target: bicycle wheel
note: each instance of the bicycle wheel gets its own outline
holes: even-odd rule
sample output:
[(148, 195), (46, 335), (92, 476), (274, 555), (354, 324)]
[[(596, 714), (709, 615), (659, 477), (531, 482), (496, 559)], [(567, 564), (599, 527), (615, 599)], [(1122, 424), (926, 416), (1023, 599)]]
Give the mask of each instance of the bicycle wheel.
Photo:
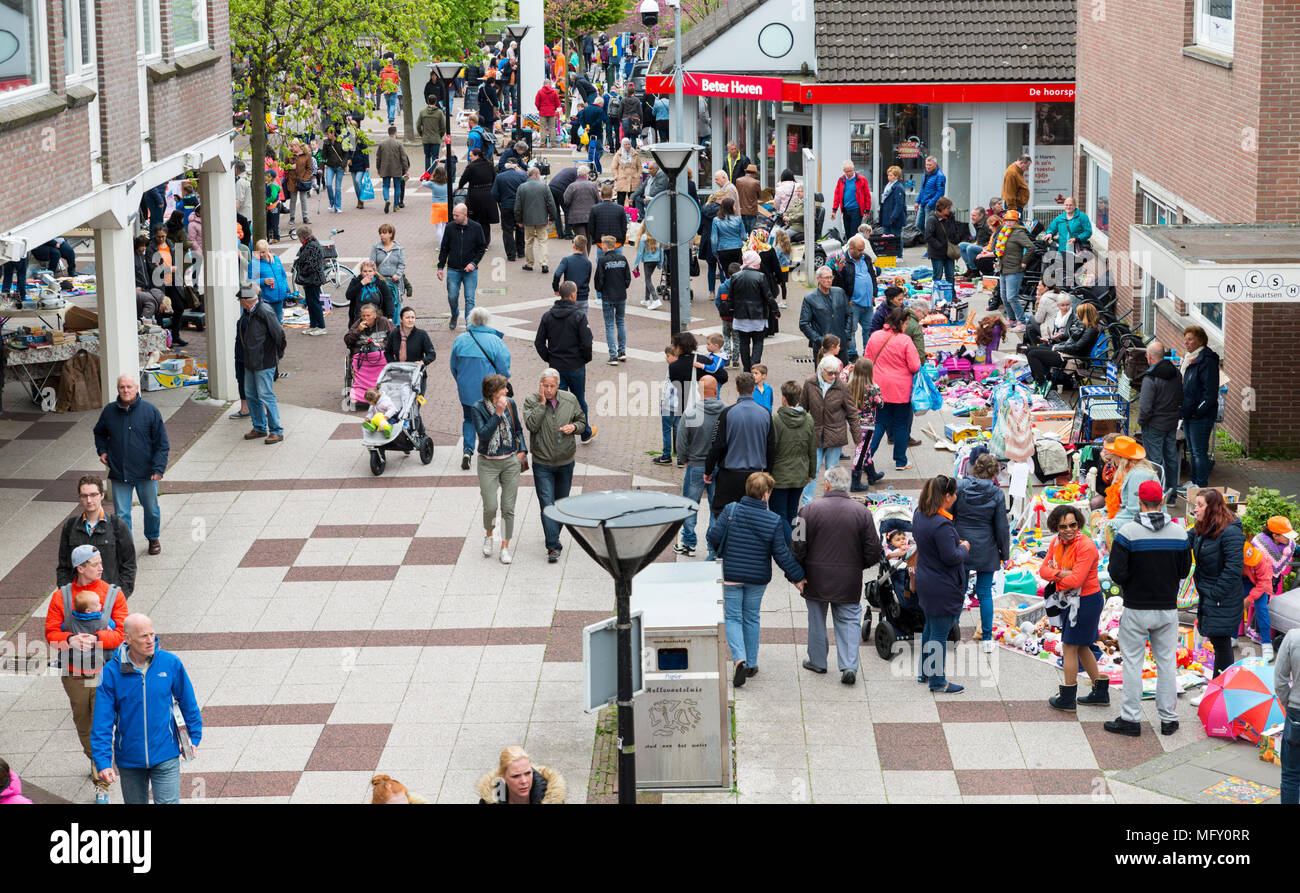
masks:
[(331, 297), (332, 303), (336, 306), (346, 304), (346, 294), (348, 286), (356, 274), (348, 267), (340, 263), (327, 279), (327, 284), (332, 285)]

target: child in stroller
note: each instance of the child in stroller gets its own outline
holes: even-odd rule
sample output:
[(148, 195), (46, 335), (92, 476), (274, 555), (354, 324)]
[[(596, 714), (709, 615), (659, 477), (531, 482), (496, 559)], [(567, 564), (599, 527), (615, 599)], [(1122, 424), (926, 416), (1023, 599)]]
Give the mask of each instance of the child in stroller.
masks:
[(385, 451), (398, 450), (408, 455), (413, 451), (417, 451), (423, 464), (427, 465), (432, 461), (434, 450), (433, 440), (426, 433), (420, 410), (426, 399), (421, 394), (425, 368), (421, 362), (396, 362), (385, 365), (375, 386), (367, 390), (365, 398), (375, 411), (363, 426), (362, 442), (370, 454), (371, 473), (377, 476), (383, 473), (386, 463)]
[[(894, 655), (894, 644), (898, 641), (911, 641), (925, 626), (925, 618), (911, 585), (912, 577), (916, 562), (916, 546), (910, 541), (911, 521), (888, 516), (879, 522), (880, 534), (886, 545), (885, 560), (881, 562), (877, 579), (866, 584), (864, 595), (869, 605), (862, 627), (862, 642), (872, 641), (872, 616), (870, 608), (876, 608), (880, 615), (874, 631), (874, 642), (878, 655), (884, 660), (890, 660)], [(949, 635), (950, 641), (958, 641), (960, 633), (955, 627)]]

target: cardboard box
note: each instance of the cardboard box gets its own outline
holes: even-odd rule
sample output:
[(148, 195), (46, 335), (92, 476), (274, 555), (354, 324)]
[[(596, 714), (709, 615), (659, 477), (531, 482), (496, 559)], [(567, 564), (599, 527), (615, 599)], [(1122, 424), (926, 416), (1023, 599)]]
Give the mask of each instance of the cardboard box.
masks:
[(985, 411), (977, 413), (973, 413), (968, 417), (971, 424), (983, 430), (991, 430), (992, 426), (992, 419), (991, 412)]
[(1222, 493), (1226, 504), (1235, 510), (1237, 506), (1244, 503), (1239, 492), (1232, 488), (1218, 487), (1212, 487), (1200, 488), (1188, 486), (1186, 494), (1186, 513), (1189, 518), (1193, 515), (1196, 495), (1203, 490), (1216, 490)]
[(165, 352), (160, 355), (160, 363), (169, 360), (178, 360), (182, 361), (181, 371), (186, 375), (194, 375), (196, 370), (195, 361), (193, 357), (183, 352)]
[(944, 429), (944, 437), (954, 443), (959, 443), (971, 437), (978, 435), (981, 429), (977, 426), (968, 424), (964, 425), (959, 423), (946, 425)]
[(184, 373), (168, 373), (158, 369), (144, 369), (141, 378), (142, 390), (148, 392), (183, 387), (186, 383)]
[(1046, 410), (1031, 412), (1031, 417), (1036, 434), (1040, 436), (1047, 433), (1053, 433), (1063, 442), (1070, 442), (1074, 413), (1069, 411)]

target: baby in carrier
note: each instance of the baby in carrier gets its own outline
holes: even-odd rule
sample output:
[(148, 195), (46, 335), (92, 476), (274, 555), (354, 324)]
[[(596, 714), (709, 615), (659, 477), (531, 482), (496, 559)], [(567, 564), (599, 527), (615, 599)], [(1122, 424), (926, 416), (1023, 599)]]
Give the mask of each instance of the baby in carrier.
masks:
[[(115, 630), (116, 624), (101, 608), (99, 595), (91, 589), (77, 591), (73, 604), (74, 610), (65, 616), (61, 629), (65, 632), (76, 634), (96, 634), (102, 630)], [(90, 674), (96, 667), (102, 654), (101, 649), (97, 647), (84, 652), (74, 648), (67, 652), (68, 667), (84, 675)]]

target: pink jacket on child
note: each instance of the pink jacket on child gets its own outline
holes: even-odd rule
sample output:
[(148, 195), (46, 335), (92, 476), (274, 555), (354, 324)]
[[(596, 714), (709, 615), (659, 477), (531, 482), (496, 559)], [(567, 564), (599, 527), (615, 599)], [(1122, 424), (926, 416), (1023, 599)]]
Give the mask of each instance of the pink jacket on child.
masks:
[(21, 782), (17, 774), (11, 771), (10, 776), (10, 784), (2, 791), (0, 791), (0, 805), (19, 804), (31, 805), (32, 801), (22, 795)]
[(872, 334), (864, 351), (865, 356), (873, 362), (873, 380), (880, 390), (881, 397), (885, 403), (910, 403), (912, 398), (913, 376), (920, 370), (921, 362), (914, 342), (907, 335), (894, 332), (886, 327)]

